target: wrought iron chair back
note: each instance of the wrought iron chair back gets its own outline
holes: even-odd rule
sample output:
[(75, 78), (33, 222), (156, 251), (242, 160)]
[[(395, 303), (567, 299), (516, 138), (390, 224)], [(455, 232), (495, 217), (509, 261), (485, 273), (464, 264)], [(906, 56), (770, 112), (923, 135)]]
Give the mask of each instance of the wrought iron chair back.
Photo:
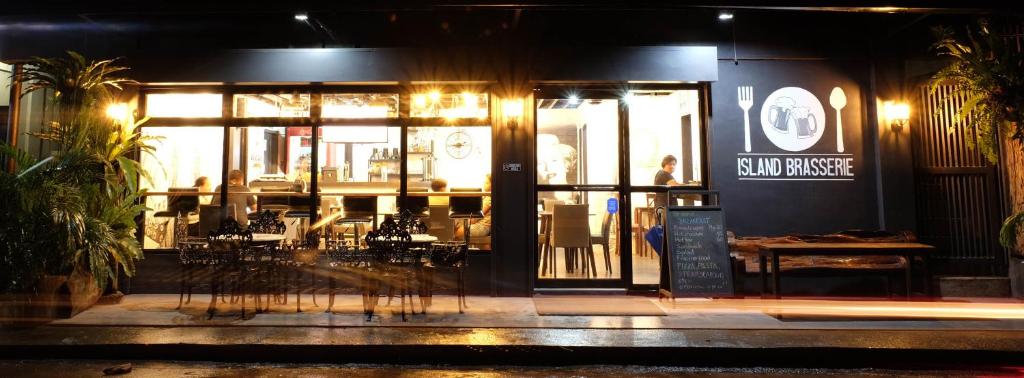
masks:
[(403, 210), (399, 215), (397, 222), (399, 228), (413, 234), (423, 234), (427, 233), (429, 227), (417, 216), (408, 210)]
[(212, 252), (221, 255), (223, 259), (232, 260), (243, 259), (248, 257), (250, 247), (252, 240), (252, 232), (241, 227), (238, 222), (231, 218), (222, 221), (220, 228), (210, 231), (207, 237), (209, 248)]
[(406, 230), (401, 228), (398, 223), (389, 215), (381, 224), (377, 230), (373, 230), (367, 233), (366, 240), (369, 252), (374, 258), (377, 263), (386, 264), (391, 264), (402, 263), (409, 256), (409, 249), (411, 242), (411, 234)]
[(284, 234), (286, 230), (286, 226), (285, 222), (281, 221), (279, 213), (272, 212), (268, 210), (265, 210), (259, 214), (256, 219), (250, 222), (248, 229), (253, 233)]

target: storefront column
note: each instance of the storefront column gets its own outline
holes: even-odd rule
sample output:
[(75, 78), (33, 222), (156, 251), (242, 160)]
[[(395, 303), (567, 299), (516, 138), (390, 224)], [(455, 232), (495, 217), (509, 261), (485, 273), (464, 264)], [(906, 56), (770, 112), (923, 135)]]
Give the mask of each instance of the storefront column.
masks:
[[(492, 210), (493, 225), (492, 238), (493, 261), (492, 275), (493, 279), (492, 294), (499, 296), (530, 296), (532, 289), (534, 243), (536, 203), (534, 199), (533, 180), (535, 176), (535, 142), (532, 95), (528, 93), (511, 93), (495, 98), (492, 114), (496, 114), (493, 125)], [(522, 109), (517, 116), (510, 107), (507, 115), (505, 106), (509, 103), (521, 105)]]

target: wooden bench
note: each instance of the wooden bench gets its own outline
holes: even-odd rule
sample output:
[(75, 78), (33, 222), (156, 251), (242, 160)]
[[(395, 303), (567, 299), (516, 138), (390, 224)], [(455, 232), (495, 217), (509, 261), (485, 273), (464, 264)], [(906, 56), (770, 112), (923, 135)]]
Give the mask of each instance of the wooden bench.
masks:
[(780, 286), (781, 272), (779, 261), (781, 256), (898, 256), (905, 258), (905, 271), (906, 295), (909, 299), (911, 294), (912, 270), (915, 257), (921, 257), (925, 280), (925, 289), (927, 294), (931, 295), (930, 279), (928, 278), (927, 255), (933, 251), (934, 247), (918, 243), (767, 243), (759, 246), (759, 266), (761, 282), (761, 294), (763, 299), (766, 295), (767, 283), (767, 265), (770, 258), (772, 269), (772, 292), (776, 299), (781, 298)]

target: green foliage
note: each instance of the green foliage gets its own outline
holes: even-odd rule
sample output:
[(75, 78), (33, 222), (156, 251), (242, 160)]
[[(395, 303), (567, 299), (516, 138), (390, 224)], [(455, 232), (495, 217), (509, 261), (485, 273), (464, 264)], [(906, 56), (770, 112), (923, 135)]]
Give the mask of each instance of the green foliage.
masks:
[[(952, 63), (934, 75), (932, 83), (932, 91), (939, 85), (952, 84), (957, 92), (966, 100), (956, 113), (963, 126), (976, 130), (977, 140), (974, 144), (992, 164), (998, 163), (1001, 138), (1007, 138), (1024, 147), (1024, 73), (1024, 54), (1009, 36), (999, 34), (993, 30), (1007, 30), (1002, 25), (994, 24), (986, 20), (979, 20), (976, 28), (969, 28), (959, 35), (950, 29), (943, 28), (935, 29), (938, 40), (934, 46), (940, 55), (951, 57)], [(1016, 248), (1020, 228), (1024, 223), (1024, 213), (1018, 213), (1006, 219), (1000, 231), (1000, 243), (1008, 248)]]
[(139, 134), (138, 127), (143, 121), (123, 124), (105, 117), (102, 107), (113, 90), (133, 81), (109, 76), (126, 68), (111, 66), (112, 60), (88, 61), (77, 53), (69, 52), (70, 59), (53, 59), (35, 58), (23, 74), (15, 77), (29, 92), (45, 88), (52, 89), (59, 104), (54, 122), (43, 131), (32, 135), (52, 143), (51, 158), (38, 165), (26, 152), (0, 144), (0, 156), (4, 162), (14, 161), (15, 170), (0, 174), (0, 195), (8, 200), (0, 206), (0, 211), (6, 220), (0, 231), (0, 255), (3, 265), (0, 269), (0, 291), (30, 291), (43, 274), (65, 274), (78, 269), (90, 272), (101, 287), (116, 276), (118, 266), (129, 275), (134, 274), (134, 262), (142, 257), (141, 247), (135, 238), (136, 218), (146, 210), (140, 199), (145, 192), (139, 189), (138, 176), (148, 180), (149, 176), (137, 161), (136, 153), (153, 153), (152, 139)]
[(25, 88), (24, 93), (29, 93), (37, 90), (48, 89), (53, 91), (58, 104), (64, 107), (66, 111), (73, 113), (98, 101), (109, 99), (113, 90), (122, 90), (124, 85), (137, 83), (133, 80), (113, 75), (129, 69), (125, 67), (112, 65), (117, 59), (90, 61), (80, 54), (69, 50), (67, 58), (48, 58), (34, 57), (29, 65), (25, 67), (22, 73), (14, 77), (15, 81), (23, 83)]
[(946, 28), (935, 29), (938, 41), (934, 46), (940, 55), (952, 58), (951, 64), (933, 75), (932, 91), (940, 85), (952, 84), (957, 92), (965, 99), (963, 104), (957, 111), (957, 116), (964, 126), (977, 131), (978, 139), (975, 144), (991, 163), (997, 163), (1000, 137), (1004, 136), (1017, 141), (1024, 140), (1024, 84), (1024, 55), (1008, 37), (992, 31), (1001, 27), (980, 19), (975, 29), (968, 28), (962, 35)]

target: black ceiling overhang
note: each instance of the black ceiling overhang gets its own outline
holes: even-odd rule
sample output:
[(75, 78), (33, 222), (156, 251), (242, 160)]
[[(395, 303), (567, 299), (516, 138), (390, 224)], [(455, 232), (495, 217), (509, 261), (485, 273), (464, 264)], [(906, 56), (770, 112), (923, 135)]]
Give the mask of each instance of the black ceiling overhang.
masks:
[(21, 1), (4, 4), (1, 15), (116, 15), (166, 13), (194, 14), (209, 13), (254, 13), (277, 12), (411, 11), (428, 11), (446, 9), (502, 8), (509, 9), (572, 9), (589, 10), (612, 9), (616, 10), (637, 9), (680, 9), (700, 7), (723, 8), (810, 10), (850, 12), (988, 12), (994, 9), (1020, 9), (1024, 6), (1014, 1), (977, 0), (969, 1), (939, 0), (738, 0), (720, 1), (698, 0), (663, 0), (643, 1), (611, 0), (516, 0), (512, 1), (464, 0), (432, 1), (397, 0), (369, 1), (280, 1), (272, 2), (204, 1), (185, 0), (177, 1), (107, 1), (100, 3), (82, 1), (62, 3)]
[[(213, 51), (188, 55), (156, 55), (132, 57), (125, 62), (132, 67), (132, 77), (144, 83), (182, 83), (367, 82), (412, 82), (421, 81), (444, 82), (494, 82), (512, 77), (536, 81), (580, 81), (708, 82), (717, 80), (717, 48), (712, 46), (658, 46), (650, 47), (589, 48), (569, 47), (536, 48), (525, 54), (509, 54), (500, 50), (458, 49), (375, 48), (277, 49), (252, 49)], [(577, 64), (582, 59), (587, 65)]]

